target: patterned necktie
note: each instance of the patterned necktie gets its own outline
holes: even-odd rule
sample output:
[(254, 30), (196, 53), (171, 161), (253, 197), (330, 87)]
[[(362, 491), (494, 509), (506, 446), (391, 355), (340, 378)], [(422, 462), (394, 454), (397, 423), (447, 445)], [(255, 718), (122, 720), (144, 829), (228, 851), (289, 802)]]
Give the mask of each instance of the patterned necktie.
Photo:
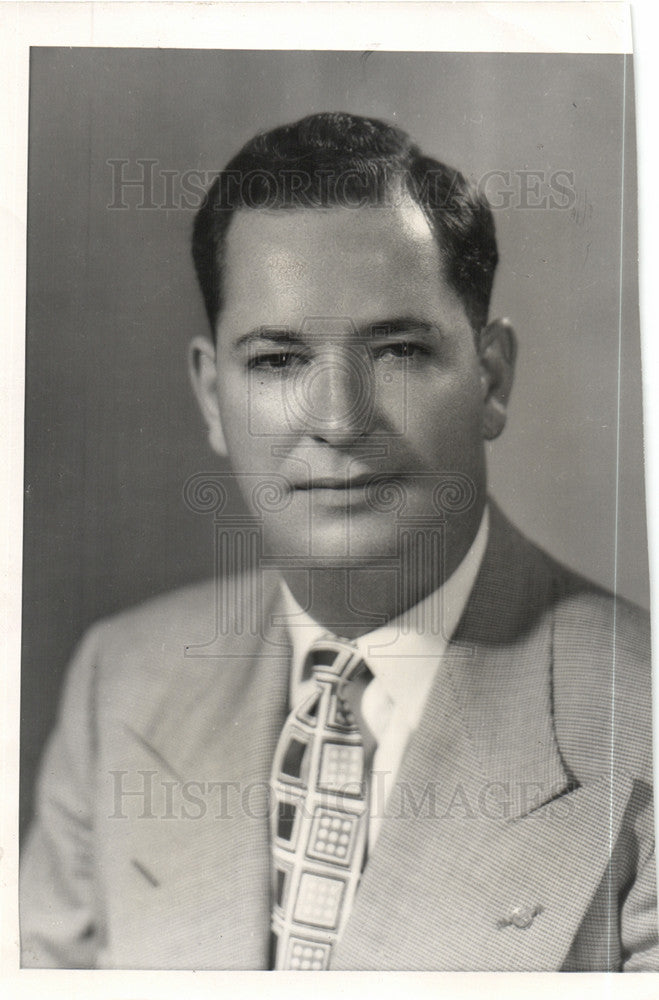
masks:
[(330, 636), (312, 645), (306, 659), (303, 677), (311, 673), (316, 683), (315, 690), (290, 714), (283, 728), (273, 763), (272, 778), (273, 803), (271, 839), (273, 856), (272, 969), (319, 970), (328, 968), (333, 947), (347, 922), (364, 863), (368, 824), (368, 762), (365, 757), (364, 738), (345, 700), (370, 678), (370, 672), (353, 645)]

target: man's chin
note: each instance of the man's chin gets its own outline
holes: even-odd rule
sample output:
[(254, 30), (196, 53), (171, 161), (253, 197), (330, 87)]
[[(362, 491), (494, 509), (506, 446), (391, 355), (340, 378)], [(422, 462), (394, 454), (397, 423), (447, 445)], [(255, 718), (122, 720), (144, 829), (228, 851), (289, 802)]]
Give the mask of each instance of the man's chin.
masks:
[(276, 530), (273, 524), (264, 533), (264, 553), (270, 559), (289, 565), (297, 563), (301, 568), (347, 567), (376, 567), (395, 562), (399, 546), (398, 534), (395, 524), (384, 523), (380, 514), (375, 525), (368, 523), (368, 519), (346, 518), (314, 518), (313, 524), (301, 523)]

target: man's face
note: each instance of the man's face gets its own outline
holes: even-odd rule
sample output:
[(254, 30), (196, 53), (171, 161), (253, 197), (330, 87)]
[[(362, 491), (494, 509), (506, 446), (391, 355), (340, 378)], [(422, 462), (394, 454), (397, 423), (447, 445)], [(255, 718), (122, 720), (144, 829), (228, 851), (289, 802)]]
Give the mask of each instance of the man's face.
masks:
[[(224, 307), (218, 324), (216, 358), (205, 358), (207, 395), (218, 394), (204, 406), (217, 451), (226, 449), (249, 507), (262, 518), (267, 553), (312, 561), (345, 560), (367, 566), (374, 557), (390, 557), (397, 551), (401, 517), (436, 521), (438, 488), (457, 472), (473, 484), (473, 504), (462, 514), (449, 515), (448, 527), (454, 551), (448, 554), (449, 569), (465, 554), (480, 520), (485, 491), (483, 424), (488, 382), (462, 302), (443, 277), (438, 245), (420, 208), (410, 199), (395, 207), (344, 208), (237, 212), (227, 234)], [(275, 493), (254, 488), (272, 481)], [(365, 485), (376, 474), (377, 484)]]

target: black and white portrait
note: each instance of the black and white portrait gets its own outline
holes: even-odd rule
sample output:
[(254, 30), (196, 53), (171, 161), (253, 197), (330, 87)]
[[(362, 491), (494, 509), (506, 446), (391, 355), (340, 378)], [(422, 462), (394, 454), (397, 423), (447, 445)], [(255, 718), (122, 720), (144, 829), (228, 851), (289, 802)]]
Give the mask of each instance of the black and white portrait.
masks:
[(300, 49), (33, 47), (30, 58), (22, 645), (20, 937), (23, 968), (157, 970), (659, 971), (652, 781), (649, 607), (637, 266), (636, 145), (632, 56), (624, 53), (340, 50)]

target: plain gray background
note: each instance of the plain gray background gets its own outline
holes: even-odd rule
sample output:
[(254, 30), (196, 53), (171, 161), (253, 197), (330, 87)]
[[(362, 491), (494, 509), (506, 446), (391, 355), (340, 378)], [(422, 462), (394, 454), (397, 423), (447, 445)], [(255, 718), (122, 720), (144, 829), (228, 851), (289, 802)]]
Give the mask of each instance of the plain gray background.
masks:
[[(411, 133), (424, 150), (478, 180), (491, 171), (511, 172), (512, 204), (495, 212), (501, 259), (491, 313), (510, 317), (521, 341), (518, 370), (507, 431), (490, 450), (491, 491), (521, 529), (572, 567), (645, 606), (648, 600), (637, 300), (635, 168), (632, 61), (623, 56), (66, 49), (32, 49), (30, 95), (24, 591), (22, 694), (22, 820), (29, 818), (35, 767), (56, 709), (62, 674), (76, 640), (91, 620), (212, 571), (212, 519), (188, 511), (182, 500), (182, 484), (195, 472), (217, 468), (187, 383), (187, 339), (207, 328), (188, 249), (194, 207), (139, 209), (140, 192), (125, 190), (126, 210), (113, 209), (113, 160), (126, 159), (125, 177), (139, 177), (138, 159), (156, 160), (155, 175), (171, 170), (177, 203), (180, 174), (189, 170), (216, 171), (253, 133), (316, 111), (342, 109), (392, 120)], [(572, 172), (576, 199), (569, 209), (524, 207), (519, 171)], [(152, 189), (156, 203), (165, 199), (162, 179)], [(496, 177), (487, 189), (497, 196), (505, 185)]]

